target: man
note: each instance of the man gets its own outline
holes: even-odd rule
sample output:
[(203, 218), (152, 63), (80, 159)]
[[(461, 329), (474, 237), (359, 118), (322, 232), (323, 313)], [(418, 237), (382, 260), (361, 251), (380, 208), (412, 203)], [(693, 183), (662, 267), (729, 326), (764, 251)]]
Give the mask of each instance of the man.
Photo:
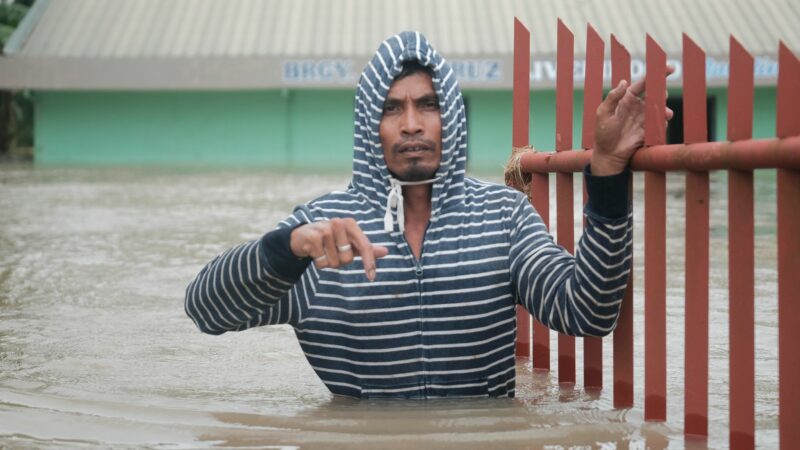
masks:
[(509, 188), (465, 177), (467, 146), (466, 118), (462, 96), (452, 69), (420, 33), (405, 32), (384, 41), (361, 75), (356, 94), (353, 178), (347, 190), (328, 194), (296, 208), (293, 214), (264, 237), (229, 250), (210, 262), (187, 288), (185, 310), (203, 332), (215, 334), (269, 324), (292, 324), (308, 361), (333, 394), (362, 397), (514, 396), (515, 305), (520, 303), (538, 319), (556, 331), (579, 336), (603, 336), (612, 331), (616, 323), (630, 263), (631, 220), (627, 189), (629, 176), (628, 161), (643, 139), (642, 84), (617, 86), (598, 109), (597, 144), (590, 167), (585, 172), (590, 199), (585, 211), (587, 226), (574, 258), (553, 242), (541, 220), (524, 196)]

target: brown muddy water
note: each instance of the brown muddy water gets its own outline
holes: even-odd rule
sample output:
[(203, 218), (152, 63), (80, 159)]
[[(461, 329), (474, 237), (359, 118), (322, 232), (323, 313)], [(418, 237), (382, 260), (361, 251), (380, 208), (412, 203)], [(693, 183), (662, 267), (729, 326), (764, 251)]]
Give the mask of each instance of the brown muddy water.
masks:
[[(641, 449), (724, 448), (728, 446), (727, 184), (723, 173), (712, 174), (710, 356), (710, 436), (707, 442), (683, 439), (683, 175), (668, 177), (668, 422), (647, 424), (643, 419), (642, 179), (637, 174), (635, 263), (636, 407), (617, 411), (612, 406), (611, 339), (604, 343), (606, 389), (598, 395), (586, 395), (580, 386), (582, 353), (578, 344), (578, 386), (559, 387), (555, 373), (532, 373), (529, 361), (518, 361), (516, 399), (409, 401), (361, 401), (331, 397), (306, 362), (290, 328), (281, 326), (215, 336), (202, 335), (185, 315), (182, 304), (185, 286), (207, 261), (230, 246), (262, 235), (288, 214), (293, 206), (330, 190), (346, 186), (346, 174), (277, 173), (264, 170), (94, 169), (41, 169), (23, 165), (0, 166), (0, 448), (354, 448)], [(774, 172), (756, 174), (756, 444), (763, 449), (778, 448), (777, 325)]]

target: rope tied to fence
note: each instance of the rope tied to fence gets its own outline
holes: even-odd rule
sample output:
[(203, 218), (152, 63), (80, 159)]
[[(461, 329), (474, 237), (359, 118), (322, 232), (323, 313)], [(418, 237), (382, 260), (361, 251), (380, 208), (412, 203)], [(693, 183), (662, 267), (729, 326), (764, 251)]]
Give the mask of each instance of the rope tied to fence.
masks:
[(528, 198), (530, 195), (531, 174), (523, 172), (521, 166), (521, 159), (523, 155), (528, 152), (535, 152), (535, 149), (530, 145), (519, 147), (513, 147), (511, 155), (505, 165), (504, 170), (504, 177), (506, 185), (514, 188), (524, 193)]

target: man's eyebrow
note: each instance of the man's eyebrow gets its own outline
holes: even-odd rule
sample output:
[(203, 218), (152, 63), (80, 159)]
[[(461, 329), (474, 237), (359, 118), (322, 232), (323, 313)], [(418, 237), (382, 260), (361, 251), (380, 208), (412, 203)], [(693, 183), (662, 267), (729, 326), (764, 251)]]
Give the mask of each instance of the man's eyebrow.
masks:
[[(433, 101), (438, 103), (438, 96), (434, 93), (430, 93), (420, 96), (412, 101), (416, 104), (421, 104)], [(403, 99), (395, 97), (387, 97), (384, 103), (384, 109), (388, 106), (397, 106), (403, 104)]]
[(425, 102), (433, 100), (438, 102), (438, 98), (436, 94), (432, 93), (428, 94), (426, 94), (420, 97), (415, 101), (420, 102)]

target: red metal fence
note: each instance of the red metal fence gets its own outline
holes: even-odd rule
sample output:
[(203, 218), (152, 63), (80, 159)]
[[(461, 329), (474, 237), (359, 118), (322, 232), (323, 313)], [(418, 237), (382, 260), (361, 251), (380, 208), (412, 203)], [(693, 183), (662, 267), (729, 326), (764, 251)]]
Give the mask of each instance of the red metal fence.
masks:
[[(753, 169), (777, 168), (778, 327), (779, 343), (779, 428), (781, 449), (797, 448), (800, 438), (800, 351), (791, 347), (800, 344), (800, 60), (781, 42), (779, 48), (776, 138), (752, 140), (754, 82), (753, 57), (731, 36), (728, 99), (727, 142), (707, 142), (705, 54), (687, 35), (683, 36), (683, 82), (684, 144), (665, 145), (666, 54), (656, 42), (647, 35), (646, 58), (646, 146), (635, 154), (630, 166), (636, 171), (644, 171), (644, 256), (645, 348), (644, 410), (647, 421), (665, 421), (667, 408), (666, 358), (666, 172), (686, 172), (686, 255), (685, 278), (685, 405), (684, 428), (686, 436), (708, 436), (709, 186), (709, 170), (728, 170), (729, 246), (729, 315), (730, 333), (730, 448), (754, 448), (755, 427), (754, 276), (754, 226)], [(573, 33), (559, 20), (557, 38), (556, 153), (529, 152), (521, 157), (522, 172), (531, 174), (531, 201), (549, 227), (549, 173), (556, 173), (557, 233), (558, 243), (573, 252), (573, 175), (589, 162), (594, 141), (594, 112), (602, 99), (604, 42), (592, 27), (588, 26), (582, 136), (582, 151), (572, 151), (573, 79)], [(615, 408), (628, 408), (634, 405), (633, 336), (633, 278), (632, 273), (613, 340), (613, 392)], [(529, 145), (530, 34), (521, 22), (515, 20), (513, 147)], [(550, 370), (549, 331), (541, 323), (533, 322), (533, 354), (529, 339), (531, 323), (529, 314), (519, 310), (517, 356), (532, 356), (535, 369)], [(601, 339), (584, 337), (584, 388), (603, 388)], [(558, 335), (558, 380), (563, 383), (575, 383), (575, 338)], [(612, 34), (611, 41), (612, 86), (630, 78), (630, 55)]]

